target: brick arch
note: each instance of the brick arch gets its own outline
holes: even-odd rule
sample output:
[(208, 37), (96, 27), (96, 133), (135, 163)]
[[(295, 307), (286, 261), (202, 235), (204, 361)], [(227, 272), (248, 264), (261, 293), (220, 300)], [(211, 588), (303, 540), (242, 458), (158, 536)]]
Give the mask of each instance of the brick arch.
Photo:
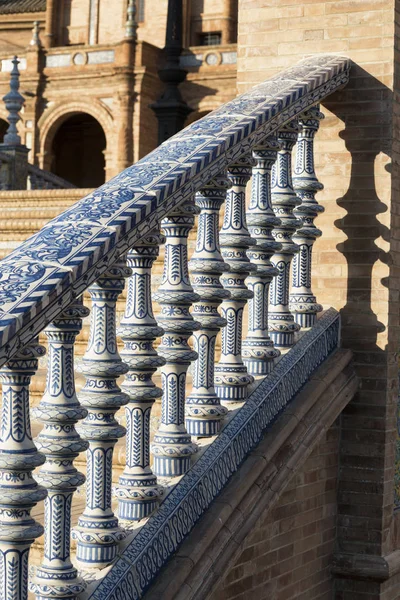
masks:
[(98, 102), (92, 100), (90, 104), (85, 102), (74, 101), (67, 103), (58, 103), (45, 111), (38, 121), (39, 138), (40, 146), (39, 163), (40, 167), (46, 170), (50, 170), (52, 154), (52, 144), (56, 133), (61, 125), (70, 117), (76, 114), (83, 113), (88, 114), (98, 121), (104, 132), (106, 139), (106, 174), (110, 167), (110, 150), (113, 144), (113, 118), (109, 110)]

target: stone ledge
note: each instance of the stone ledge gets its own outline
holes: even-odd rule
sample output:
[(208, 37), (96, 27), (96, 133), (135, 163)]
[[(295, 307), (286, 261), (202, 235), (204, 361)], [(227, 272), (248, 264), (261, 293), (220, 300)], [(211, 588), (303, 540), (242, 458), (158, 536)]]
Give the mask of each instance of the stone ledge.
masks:
[(335, 577), (356, 579), (361, 580), (368, 580), (378, 582), (384, 582), (400, 572), (400, 550), (397, 550), (385, 556), (358, 554), (337, 553), (334, 557), (333, 565), (331, 571)]
[(174, 557), (160, 574), (155, 583), (143, 597), (147, 600), (204, 600), (216, 586), (221, 574), (234, 562), (240, 551), (240, 545), (265, 509), (272, 509), (296, 471), (304, 462), (323, 435), (357, 391), (358, 383), (351, 360), (352, 351), (339, 349), (327, 359), (266, 434), (257, 448), (251, 453), (220, 495), (195, 527)]

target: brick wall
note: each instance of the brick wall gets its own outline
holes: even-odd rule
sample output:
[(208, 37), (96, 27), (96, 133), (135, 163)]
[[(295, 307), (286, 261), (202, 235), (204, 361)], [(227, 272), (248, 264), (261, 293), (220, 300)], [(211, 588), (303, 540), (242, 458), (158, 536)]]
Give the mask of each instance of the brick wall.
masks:
[[(348, 56), (354, 61), (349, 86), (329, 99), (322, 108), (326, 116), (316, 143), (317, 174), (326, 189), (316, 197), (326, 210), (315, 222), (324, 234), (315, 244), (313, 268), (314, 291), (324, 307), (333, 305), (341, 311), (343, 345), (354, 350), (357, 370), (361, 380), (361, 391), (346, 409), (342, 423), (337, 553), (347, 556), (370, 554), (377, 557), (389, 554), (399, 545), (394, 534), (393, 501), (394, 456), (396, 444), (397, 358), (399, 335), (399, 216), (400, 212), (398, 142), (399, 110), (398, 93), (393, 94), (394, 80), (397, 76), (398, 0), (279, 0), (239, 0), (238, 87), (240, 93), (308, 55), (333, 52)], [(369, 586), (363, 582), (342, 579), (338, 584), (338, 598), (367, 598), (390, 597), (389, 584)]]
[(335, 422), (305, 463), (302, 471), (295, 476), (284, 493), (279, 499), (278, 506), (267, 514), (262, 516), (242, 546), (241, 553), (235, 565), (229, 570), (220, 586), (214, 591), (209, 600), (265, 600), (269, 598), (276, 600), (331, 600), (333, 588), (330, 567), (334, 550), (336, 527), (336, 504), (338, 475), (339, 424)]

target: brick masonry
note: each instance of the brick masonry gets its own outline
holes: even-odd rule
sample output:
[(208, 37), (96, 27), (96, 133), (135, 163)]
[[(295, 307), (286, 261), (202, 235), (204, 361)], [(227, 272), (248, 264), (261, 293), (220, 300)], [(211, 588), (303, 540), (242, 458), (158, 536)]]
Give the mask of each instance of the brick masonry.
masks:
[(333, 586), (330, 569), (335, 547), (338, 477), (338, 457), (340, 428), (337, 420), (331, 427), (307, 460), (302, 469), (292, 480), (280, 498), (277, 507), (264, 513), (243, 544), (241, 553), (236, 563), (226, 574), (222, 582), (208, 600), (264, 600), (268, 598), (275, 600), (327, 600), (332, 598)]
[[(360, 392), (344, 411), (341, 430), (340, 480), (338, 490), (338, 529), (336, 553), (345, 557), (369, 554), (376, 557), (388, 555), (400, 546), (397, 532), (400, 528), (393, 513), (394, 466), (396, 445), (396, 410), (398, 390), (399, 298), (400, 253), (399, 236), (399, 107), (398, 88), (398, 25), (400, 4), (397, 0), (281, 1), (239, 0), (238, 64), (238, 88), (241, 92), (312, 53), (335, 52), (349, 56), (354, 62), (349, 86), (329, 99), (322, 109), (326, 116), (316, 143), (317, 175), (326, 188), (317, 198), (327, 210), (315, 223), (324, 233), (314, 246), (313, 273), (314, 292), (324, 307), (333, 305), (342, 312), (342, 344), (353, 350), (361, 385)], [(346, 599), (400, 598), (400, 592), (392, 582), (371, 584), (338, 576), (335, 598)]]

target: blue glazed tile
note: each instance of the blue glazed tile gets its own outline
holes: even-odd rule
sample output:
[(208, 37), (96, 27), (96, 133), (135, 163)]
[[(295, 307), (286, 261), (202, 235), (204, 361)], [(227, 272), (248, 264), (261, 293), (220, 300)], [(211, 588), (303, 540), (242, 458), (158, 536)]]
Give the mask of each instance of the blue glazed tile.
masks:
[[(124, 171), (56, 218), (37, 235), (24, 242), (6, 261), (0, 262), (0, 306), (7, 315), (0, 323), (0, 337), (5, 343), (17, 335), (25, 335), (21, 328), (26, 328), (35, 314), (53, 310), (52, 301), (71, 292), (70, 285), (79, 290), (94, 277), (97, 262), (107, 268), (107, 262), (156, 225), (169, 209), (220, 172), (228, 162), (249, 151), (251, 146), (310, 105), (314, 104), (347, 82), (350, 60), (337, 56), (322, 55), (305, 60), (229, 103), (196, 123), (159, 147), (150, 155)], [(15, 295), (11, 298), (10, 291), (2, 291), (1, 282), (11, 278), (13, 282), (11, 289)], [(33, 336), (40, 332), (41, 325), (37, 319), (29, 334)], [(3, 363), (10, 349), (0, 348), (0, 359)], [(10, 261), (30, 263), (29, 267), (14, 265), (10, 268)], [(43, 314), (43, 322), (49, 317)]]

